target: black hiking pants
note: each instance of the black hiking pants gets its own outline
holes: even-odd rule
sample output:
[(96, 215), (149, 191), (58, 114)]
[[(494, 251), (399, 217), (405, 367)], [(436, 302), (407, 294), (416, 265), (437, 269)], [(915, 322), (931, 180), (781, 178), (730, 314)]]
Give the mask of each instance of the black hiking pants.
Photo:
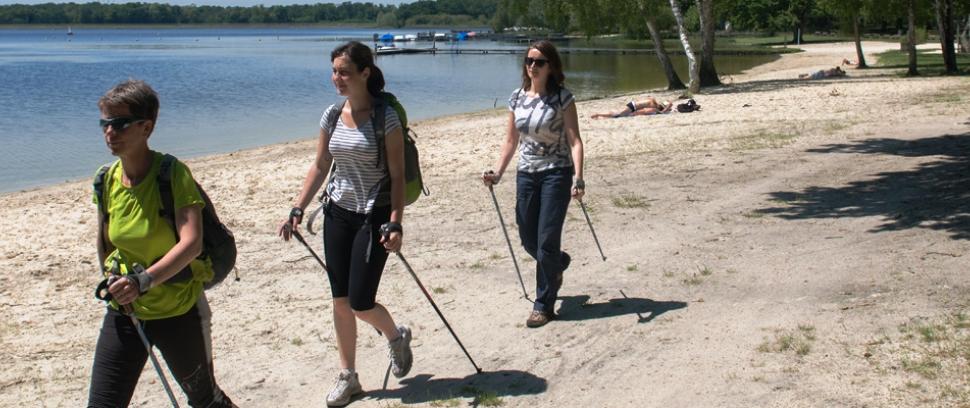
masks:
[[(187, 397), (191, 407), (212, 408), (233, 407), (232, 403), (217, 385), (213, 373), (209, 332), (210, 314), (203, 295), (200, 302), (183, 315), (158, 320), (140, 321), (149, 341), (161, 354), (168, 366), (171, 376), (166, 372), (169, 381), (175, 380)], [(129, 317), (109, 307), (105, 316), (96, 347), (89, 397), (88, 407), (128, 407), (148, 356), (147, 352), (134, 325)], [(165, 392), (159, 380), (156, 384), (159, 395)], [(153, 368), (150, 375), (157, 376)]]

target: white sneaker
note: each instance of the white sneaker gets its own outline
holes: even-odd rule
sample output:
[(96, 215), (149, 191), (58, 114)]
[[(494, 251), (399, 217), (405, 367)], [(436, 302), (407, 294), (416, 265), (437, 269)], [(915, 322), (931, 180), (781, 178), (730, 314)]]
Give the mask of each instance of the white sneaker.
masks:
[(413, 359), (410, 344), (412, 338), (410, 329), (405, 325), (398, 326), (399, 334), (398, 338), (388, 343), (389, 351), (389, 357), (391, 365), (391, 371), (396, 378), (401, 378), (407, 375), (412, 366)]
[(355, 395), (363, 393), (362, 387), (359, 382), (357, 373), (346, 370), (342, 370), (338, 376), (336, 384), (327, 396), (327, 406), (332, 407), (337, 407), (347, 405)]

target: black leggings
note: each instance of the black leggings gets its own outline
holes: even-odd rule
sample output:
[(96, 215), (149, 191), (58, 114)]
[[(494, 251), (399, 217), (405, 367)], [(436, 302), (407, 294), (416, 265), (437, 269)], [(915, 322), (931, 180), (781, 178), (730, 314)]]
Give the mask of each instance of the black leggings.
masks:
[(333, 298), (349, 297), (350, 306), (355, 311), (365, 311), (374, 308), (377, 291), (388, 254), (380, 242), (380, 226), (390, 219), (391, 207), (385, 206), (372, 209), (370, 224), (367, 224), (367, 215), (344, 209), (331, 202), (325, 209), (324, 230), (323, 236), (326, 261), (329, 269), (328, 275)]
[[(172, 374), (188, 399), (190, 406), (209, 408), (233, 407), (232, 403), (215, 382), (211, 361), (211, 348), (209, 344), (208, 331), (209, 316), (208, 307), (203, 297), (199, 303), (183, 315), (169, 318), (141, 322), (147, 338), (161, 353)], [(130, 317), (108, 307), (96, 347), (89, 397), (88, 407), (128, 407), (140, 375), (148, 357), (146, 350)], [(157, 392), (164, 392), (159, 382)]]

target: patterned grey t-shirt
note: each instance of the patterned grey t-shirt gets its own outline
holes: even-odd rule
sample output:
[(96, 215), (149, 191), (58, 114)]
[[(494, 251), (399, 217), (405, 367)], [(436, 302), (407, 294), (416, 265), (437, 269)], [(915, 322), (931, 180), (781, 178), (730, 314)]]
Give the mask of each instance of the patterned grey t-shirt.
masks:
[[(363, 123), (359, 123), (357, 128), (348, 128), (340, 117), (342, 104), (335, 104), (327, 108), (320, 121), (320, 126), (330, 134), (329, 150), (336, 164), (336, 171), (329, 185), (325, 187), (330, 200), (342, 208), (362, 214), (370, 213), (377, 199), (381, 184), (386, 181), (387, 173), (385, 161), (378, 163), (378, 144), (373, 127), (373, 117)], [(385, 111), (385, 136), (401, 126), (397, 113), (389, 106)], [(331, 129), (330, 125), (336, 118), (336, 126)]]
[(564, 109), (574, 102), (574, 97), (570, 91), (562, 87), (560, 92), (538, 97), (531, 97), (521, 88), (514, 91), (509, 100), (509, 109), (514, 115), (516, 127), (519, 133), (519, 150), (520, 156), (517, 169), (521, 172), (532, 173), (553, 169), (573, 166), (570, 150), (565, 131), (564, 120)]

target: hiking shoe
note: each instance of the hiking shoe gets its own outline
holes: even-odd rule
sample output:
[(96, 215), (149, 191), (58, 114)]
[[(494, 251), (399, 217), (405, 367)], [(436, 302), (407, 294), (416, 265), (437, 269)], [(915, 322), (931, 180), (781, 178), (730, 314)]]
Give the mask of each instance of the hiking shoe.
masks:
[(351, 399), (356, 395), (363, 393), (362, 387), (359, 382), (357, 373), (346, 370), (342, 370), (338, 376), (337, 382), (327, 396), (327, 407), (337, 407), (344, 406), (350, 403)]
[(543, 326), (552, 320), (554, 316), (552, 313), (548, 313), (541, 311), (533, 310), (530, 315), (526, 322), (526, 326), (530, 328), (537, 328)]
[(398, 338), (388, 343), (389, 353), (388, 352), (391, 365), (391, 371), (396, 378), (401, 378), (407, 375), (412, 366), (413, 357), (410, 345), (412, 337), (410, 329), (405, 325), (398, 326), (399, 336)]

